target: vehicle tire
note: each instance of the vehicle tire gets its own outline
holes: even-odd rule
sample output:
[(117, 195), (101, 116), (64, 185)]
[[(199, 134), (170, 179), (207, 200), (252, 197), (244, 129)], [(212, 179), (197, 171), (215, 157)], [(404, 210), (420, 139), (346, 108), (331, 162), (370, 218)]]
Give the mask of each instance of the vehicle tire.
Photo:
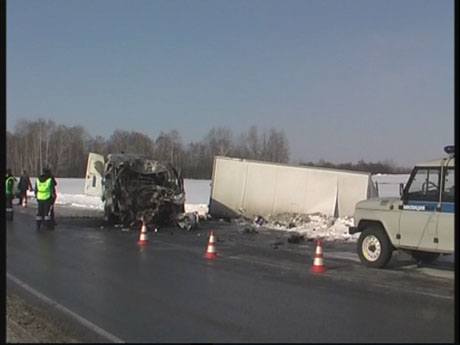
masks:
[(117, 218), (111, 211), (107, 206), (108, 205), (104, 204), (104, 213), (105, 219), (107, 223), (107, 225), (111, 226), (115, 225), (118, 219)]
[(411, 251), (411, 255), (416, 261), (424, 263), (431, 263), (437, 259), (441, 255), (438, 253), (428, 252), (418, 251), (414, 251)]
[(384, 230), (380, 227), (371, 225), (363, 230), (358, 240), (357, 248), (359, 257), (362, 263), (369, 267), (376, 268), (382, 268), (388, 263), (392, 256), (393, 248)]

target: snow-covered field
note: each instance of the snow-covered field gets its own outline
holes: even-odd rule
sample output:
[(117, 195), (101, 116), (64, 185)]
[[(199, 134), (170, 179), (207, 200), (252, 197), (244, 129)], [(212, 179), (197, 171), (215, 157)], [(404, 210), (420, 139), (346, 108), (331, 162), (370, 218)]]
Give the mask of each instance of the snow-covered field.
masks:
[[(349, 235), (348, 230), (348, 226), (353, 226), (353, 219), (349, 217), (336, 218), (317, 213), (308, 215), (280, 215), (266, 219), (262, 226), (272, 229), (282, 231), (296, 232), (309, 238), (322, 238), (326, 240), (341, 240), (356, 241), (360, 234)], [(99, 197), (88, 196), (84, 194), (84, 188), (85, 180), (81, 178), (58, 178), (57, 195), (56, 203), (68, 205), (75, 207), (94, 209), (103, 209), (103, 204)], [(210, 197), (211, 185), (211, 180), (200, 180), (184, 179), (186, 197), (185, 208), (186, 212), (198, 212), (201, 216), (206, 217), (208, 210), (208, 205)], [(373, 176), (374, 181), (378, 184), (379, 196), (399, 196), (399, 183), (406, 183), (409, 175), (388, 175), (378, 174)], [(239, 225), (244, 226), (244, 220), (238, 218)], [(35, 185), (35, 178), (31, 178), (32, 185)], [(29, 195), (33, 197), (33, 193), (29, 191)]]
[(404, 186), (407, 182), (410, 174), (394, 174), (390, 175), (382, 174), (378, 174), (373, 176), (374, 183), (376, 182), (379, 194), (379, 197), (386, 197), (399, 196), (399, 184), (403, 182)]

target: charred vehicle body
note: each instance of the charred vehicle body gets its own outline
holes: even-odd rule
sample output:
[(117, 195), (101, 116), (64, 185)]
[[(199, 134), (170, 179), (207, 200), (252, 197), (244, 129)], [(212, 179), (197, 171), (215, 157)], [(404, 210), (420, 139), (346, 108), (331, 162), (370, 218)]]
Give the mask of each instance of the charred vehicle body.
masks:
[(108, 154), (106, 160), (101, 154), (90, 153), (88, 159), (85, 188), (85, 194), (101, 197), (104, 204), (104, 212), (106, 220), (109, 224), (122, 224), (125, 228), (141, 221), (157, 225), (173, 223), (181, 226), (185, 215), (184, 210), (185, 195), (183, 178), (172, 165), (155, 160), (147, 156), (138, 154), (116, 153)]

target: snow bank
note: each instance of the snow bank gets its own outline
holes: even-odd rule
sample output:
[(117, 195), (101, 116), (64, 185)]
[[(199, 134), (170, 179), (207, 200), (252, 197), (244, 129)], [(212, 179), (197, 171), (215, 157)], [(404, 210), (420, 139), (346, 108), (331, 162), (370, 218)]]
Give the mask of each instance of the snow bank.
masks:
[(240, 218), (234, 220), (237, 225), (242, 228), (248, 228), (262, 226), (268, 229), (290, 232), (301, 235), (308, 239), (322, 239), (330, 241), (337, 240), (346, 240), (357, 241), (359, 234), (350, 235), (347, 228), (354, 225), (353, 219), (349, 217), (336, 218), (319, 213), (307, 214), (284, 213), (264, 218), (258, 218), (251, 220)]

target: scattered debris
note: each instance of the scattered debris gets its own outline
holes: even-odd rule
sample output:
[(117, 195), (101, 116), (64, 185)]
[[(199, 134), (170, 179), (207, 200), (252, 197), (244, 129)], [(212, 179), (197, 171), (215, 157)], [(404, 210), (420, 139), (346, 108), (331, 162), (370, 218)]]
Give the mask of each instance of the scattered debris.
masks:
[(304, 241), (304, 235), (301, 235), (297, 233), (291, 234), (287, 241), (290, 243), (298, 243), (302, 241)]
[(290, 243), (296, 243), (296, 241), (306, 240), (310, 241), (321, 237), (328, 240), (342, 239), (356, 241), (360, 234), (349, 235), (348, 231), (348, 227), (353, 225), (353, 217), (347, 217), (337, 218), (317, 212), (309, 214), (289, 213), (283, 213), (275, 215), (257, 216), (254, 220), (243, 216), (236, 217), (232, 219), (242, 233), (250, 231), (249, 229), (256, 228), (262, 228), (259, 224), (263, 224), (263, 228), (269, 230), (286, 230), (295, 234), (302, 235), (303, 239), (293, 236)]
[(260, 227), (261, 226), (267, 221), (261, 216), (257, 216), (254, 221), (255, 224)]
[(274, 248), (272, 249), (278, 249), (278, 246), (283, 245), (284, 245), (284, 242), (282, 241), (277, 241), (270, 244), (270, 246)]
[(192, 229), (198, 229), (199, 217), (197, 212), (191, 212), (189, 213), (184, 213), (180, 218), (179, 216), (176, 222), (176, 223), (180, 228), (185, 230), (188, 231)]
[(259, 232), (253, 227), (243, 227), (243, 228), (239, 230), (241, 232), (247, 234), (255, 234)]

